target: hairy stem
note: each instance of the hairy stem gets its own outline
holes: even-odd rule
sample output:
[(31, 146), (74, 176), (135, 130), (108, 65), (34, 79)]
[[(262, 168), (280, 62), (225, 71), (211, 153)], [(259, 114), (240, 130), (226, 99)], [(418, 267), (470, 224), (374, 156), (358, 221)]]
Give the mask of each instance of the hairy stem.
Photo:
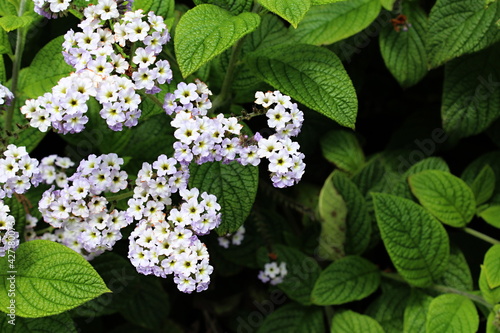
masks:
[[(452, 293), (464, 296), (477, 303), (481, 304), (489, 309), (493, 309), (493, 305), (489, 303), (480, 296), (464, 291), (450, 287), (442, 285), (433, 285), (423, 289), (436, 291), (442, 293)], [(396, 281), (408, 284), (399, 274), (393, 273), (381, 272), (381, 275), (386, 278)]]
[[(19, 74), (21, 67), (21, 62), (25, 44), (26, 28), (22, 27), (17, 29), (16, 44), (13, 65), (12, 78), (11, 91), (15, 96), (6, 114), (5, 125), (5, 130), (9, 132), (13, 130), (13, 117), (15, 109), (16, 101), (17, 89)], [(18, 14), (19, 17), (23, 16), (25, 9), (27, 0), (21, 0), (19, 5)]]

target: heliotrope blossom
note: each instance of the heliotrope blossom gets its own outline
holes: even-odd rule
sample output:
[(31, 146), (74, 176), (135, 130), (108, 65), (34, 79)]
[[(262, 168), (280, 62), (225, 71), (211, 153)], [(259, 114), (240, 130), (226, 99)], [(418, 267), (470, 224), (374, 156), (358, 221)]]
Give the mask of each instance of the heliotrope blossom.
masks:
[[(81, 32), (67, 31), (63, 45), (63, 54), (66, 62), (75, 68), (75, 72), (59, 81), (52, 91), (34, 100), (28, 100), (20, 110), (30, 121), (30, 125), (46, 132), (51, 126), (61, 134), (82, 132), (88, 120), (87, 114), (88, 109), (87, 102), (94, 97), (101, 106), (100, 115), (111, 129), (117, 131), (137, 125), (141, 112), (139, 106), (141, 98), (137, 91), (143, 90), (147, 93), (156, 93), (160, 91), (159, 85), (170, 82), (172, 75), (169, 62), (157, 58), (163, 47), (170, 39), (170, 35), (162, 17), (150, 12), (146, 15), (140, 10), (120, 14), (117, 9), (117, 5), (111, 6), (114, 1), (101, 1), (96, 5), (88, 6), (84, 11), (85, 19), (79, 25)], [(104, 10), (102, 6), (109, 6), (109, 10)], [(130, 50), (129, 54), (124, 50)]]
[(271, 285), (275, 285), (281, 283), (288, 273), (285, 262), (281, 262), (278, 266), (278, 263), (276, 262), (265, 263), (264, 270), (259, 272), (258, 277), (262, 282), (267, 283), (269, 282)]
[(218, 237), (218, 242), (220, 246), (225, 248), (227, 249), (231, 245), (241, 245), (244, 239), (246, 229), (242, 224), (235, 233), (231, 234), (223, 235), (225, 236)]
[(15, 218), (9, 214), (10, 208), (0, 199), (0, 257), (4, 257), (9, 250), (16, 250), (19, 244), (19, 233), (14, 230)]
[(18, 147), (10, 143), (3, 154), (5, 156), (0, 159), (0, 199), (7, 197), (11, 197), (14, 193), (19, 194), (23, 194), (32, 186), (37, 186), (42, 180), (41, 174), (38, 168), (38, 160), (31, 158), (28, 154), (25, 147)]
[(12, 92), (6, 87), (1, 84), (0, 85), (0, 108), (3, 106), (9, 106), (14, 98), (14, 96)]
[[(34, 9), (35, 12), (49, 19), (56, 18), (60, 16), (65, 15), (69, 9), (76, 9), (76, 7), (72, 5), (72, 0), (33, 0), (35, 6)], [(130, 11), (133, 1), (113, 0), (100, 0), (97, 6), (97, 10), (102, 16), (107, 17), (114, 17), (115, 13), (119, 13), (125, 11)]]
[(103, 193), (107, 192), (116, 193), (126, 188), (128, 176), (126, 172), (119, 170), (124, 161), (114, 153), (98, 156), (92, 155), (81, 161), (76, 171), (67, 181), (61, 189), (57, 189), (53, 186), (48, 190), (44, 192), (38, 206), (44, 221), (60, 231), (56, 231), (55, 236), (47, 235), (46, 238), (60, 242), (80, 253), (89, 259), (107, 250), (111, 250), (114, 245), (122, 236), (120, 230), (132, 222), (132, 218), (124, 211), (112, 208)]

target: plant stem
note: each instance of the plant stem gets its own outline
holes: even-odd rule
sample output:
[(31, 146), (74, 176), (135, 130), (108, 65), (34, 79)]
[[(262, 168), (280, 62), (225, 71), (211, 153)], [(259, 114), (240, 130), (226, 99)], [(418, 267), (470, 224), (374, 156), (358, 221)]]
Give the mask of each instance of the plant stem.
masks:
[[(6, 114), (5, 124), (5, 128), (8, 132), (12, 131), (13, 127), (12, 122), (15, 109), (16, 101), (18, 79), (21, 66), (22, 55), (24, 50), (25, 42), (25, 37), (26, 29), (22, 27), (17, 30), (17, 34), (15, 52), (13, 63), (12, 80), (11, 91), (14, 95), (14, 99), (11, 104)], [(24, 15), (27, 0), (21, 0), (18, 11), (18, 16), (20, 17)]]
[(112, 196), (111, 196), (105, 198), (109, 201), (117, 201), (125, 199), (133, 196), (134, 192), (133, 190), (131, 191), (130, 191), (119, 194)]
[(476, 230), (466, 227), (462, 229), (464, 230), (463, 231), (486, 242), (493, 244), (493, 245), (500, 244), (500, 241), (495, 239)]
[[(468, 298), (477, 303), (481, 304), (489, 309), (493, 309), (493, 305), (484, 300), (482, 297), (465, 291), (460, 290), (450, 287), (442, 285), (433, 285), (423, 289), (433, 290), (442, 293), (452, 293), (464, 296)], [(399, 274), (393, 273), (381, 272), (381, 275), (386, 278), (396, 281), (408, 284)]]
[(243, 43), (245, 38), (243, 37), (233, 46), (231, 55), (225, 77), (222, 86), (220, 94), (216, 97), (213, 103), (211, 111), (212, 112), (225, 105), (230, 104), (231, 94), (231, 87), (233, 82), (235, 69), (237, 61), (239, 57)]

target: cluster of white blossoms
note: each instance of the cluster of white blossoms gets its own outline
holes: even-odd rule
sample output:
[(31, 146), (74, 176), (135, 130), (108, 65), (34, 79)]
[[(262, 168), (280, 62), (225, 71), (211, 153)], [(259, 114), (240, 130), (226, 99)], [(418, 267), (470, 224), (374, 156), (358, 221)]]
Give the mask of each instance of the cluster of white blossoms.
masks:
[(246, 229), (242, 224), (235, 233), (231, 234), (232, 233), (219, 237), (218, 238), (218, 242), (220, 246), (227, 249), (231, 245), (241, 245), (244, 239)]
[(4, 257), (8, 252), (10, 250), (16, 250), (19, 244), (19, 233), (14, 230), (15, 218), (9, 214), (10, 210), (9, 206), (4, 203), (3, 200), (0, 200), (0, 257)]
[(37, 186), (42, 180), (41, 174), (38, 167), (39, 161), (29, 156), (25, 147), (18, 147), (10, 143), (3, 154), (4, 158), (0, 158), (0, 199), (7, 197), (11, 197), (14, 193), (19, 194), (25, 193), (32, 185)]
[[(141, 10), (125, 12), (122, 16), (116, 9), (116, 5), (109, 10), (102, 10), (103, 0), (97, 5), (91, 5), (84, 10), (85, 20), (80, 23), (81, 32), (67, 31), (63, 45), (63, 54), (67, 63), (75, 68), (75, 72), (59, 81), (52, 91), (34, 100), (28, 100), (20, 110), (30, 121), (30, 125), (42, 131), (47, 131), (51, 126), (58, 132), (64, 134), (81, 132), (88, 121), (87, 113), (88, 109), (87, 102), (94, 97), (101, 105), (100, 115), (112, 130), (121, 131), (124, 127), (132, 127), (136, 125), (142, 112), (139, 108), (141, 101), (138, 91), (143, 90), (147, 93), (156, 93), (160, 91), (159, 85), (168, 82), (172, 79), (172, 72), (168, 61), (156, 59), (161, 50), (170, 39), (170, 35), (162, 17), (150, 12), (146, 15)], [(106, 24), (107, 20), (113, 20), (113, 25)]]
[[(153, 164), (145, 163), (138, 175), (133, 198), (128, 201), (129, 208), (126, 212), (139, 222), (130, 236), (129, 257), (132, 263), (140, 273), (147, 275), (152, 274), (163, 278), (172, 273), (179, 290), (188, 293), (195, 291), (199, 292), (207, 289), (210, 281), (209, 277), (213, 269), (209, 264), (209, 255), (205, 245), (200, 240), (198, 236), (205, 235), (219, 225), (221, 220), (220, 207), (215, 196), (204, 192), (200, 194), (197, 188), (188, 189), (187, 184), (189, 176), (188, 168), (179, 164), (177, 160), (161, 155)], [(174, 207), (172, 195), (176, 193), (180, 203)]]
[[(35, 6), (34, 9), (35, 12), (49, 19), (56, 18), (61, 15), (65, 15), (71, 7), (72, 0), (33, 0)], [(100, 0), (97, 5), (97, 11), (100, 15), (112, 17), (117, 13), (125, 11), (130, 10), (133, 2), (132, 0), (127, 1), (119, 0)], [(84, 0), (88, 2), (90, 0)]]
[(111, 250), (114, 245), (122, 236), (120, 230), (133, 221), (124, 211), (108, 208), (109, 202), (102, 194), (106, 192), (116, 193), (126, 188), (128, 176), (126, 172), (119, 170), (124, 161), (114, 153), (98, 156), (92, 155), (81, 161), (76, 171), (68, 180), (61, 189), (57, 189), (53, 186), (48, 190), (44, 192), (38, 206), (45, 222), (49, 223), (53, 227), (59, 229), (54, 236), (46, 236), (50, 239), (56, 240), (76, 250), (87, 258), (91, 258), (107, 250)]
[(275, 285), (281, 283), (288, 273), (285, 262), (281, 262), (278, 266), (278, 262), (265, 263), (264, 270), (259, 272), (258, 277), (262, 282), (267, 283), (269, 282), (271, 285)]

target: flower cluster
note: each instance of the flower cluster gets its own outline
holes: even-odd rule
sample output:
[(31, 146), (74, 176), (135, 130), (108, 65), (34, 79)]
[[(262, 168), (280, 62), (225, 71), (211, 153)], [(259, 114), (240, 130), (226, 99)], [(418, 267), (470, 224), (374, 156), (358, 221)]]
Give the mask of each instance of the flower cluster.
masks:
[(220, 246), (226, 248), (227, 250), (231, 244), (234, 245), (241, 245), (244, 239), (245, 231), (246, 231), (244, 226), (243, 225), (233, 234), (228, 234), (221, 237), (218, 237), (218, 242)]
[(62, 189), (56, 190), (53, 186), (43, 194), (39, 204), (39, 209), (45, 221), (55, 228), (61, 228), (52, 236), (46, 236), (60, 242), (76, 250), (87, 258), (91, 258), (107, 250), (111, 250), (114, 245), (122, 236), (120, 230), (133, 221), (125, 212), (114, 209), (108, 209), (108, 200), (102, 195), (105, 191), (115, 193), (127, 187), (127, 172), (119, 170), (124, 161), (115, 154), (107, 154), (102, 156), (91, 155), (86, 159), (81, 161), (76, 171), (68, 180)]
[[(116, 3), (107, 10), (103, 10), (102, 5), (105, 1), (100, 1), (98, 5), (91, 5), (84, 10), (85, 20), (80, 23), (81, 32), (67, 31), (63, 45), (63, 52), (66, 62), (75, 68), (75, 72), (68, 77), (61, 79), (51, 92), (34, 100), (30, 100), (21, 108), (21, 112), (30, 120), (30, 125), (46, 132), (51, 125), (59, 133), (77, 133), (82, 131), (89, 119), (85, 114), (88, 110), (87, 103), (92, 96), (101, 104), (100, 115), (111, 129), (117, 131), (137, 125), (141, 112), (139, 108), (141, 98), (137, 91), (143, 89), (147, 93), (156, 93), (160, 91), (159, 85), (170, 81), (172, 77), (169, 61), (156, 59), (163, 47), (170, 39), (170, 35), (162, 17), (150, 12), (145, 16), (141, 10), (125, 13), (120, 19)], [(104, 24), (110, 19), (114, 19), (113, 30)]]
[(66, 186), (68, 182), (68, 177), (66, 171), (70, 168), (74, 166), (74, 162), (70, 159), (66, 157), (61, 157), (57, 155), (50, 155), (42, 159), (39, 167), (41, 175), (43, 182), (50, 185), (55, 182), (58, 187), (62, 188)]
[[(153, 164), (145, 163), (138, 175), (133, 198), (129, 200), (127, 213), (139, 221), (135, 229), (130, 236), (129, 257), (138, 272), (146, 275), (151, 274), (162, 277), (172, 274), (179, 290), (188, 293), (195, 291), (199, 292), (207, 289), (210, 281), (209, 277), (213, 269), (209, 264), (209, 256), (205, 246), (197, 237), (206, 234), (219, 225), (221, 217), (219, 212), (220, 208), (215, 196), (204, 192), (200, 194), (198, 189), (187, 189), (187, 182), (189, 175), (187, 168), (178, 164), (175, 159), (161, 155)], [(176, 192), (181, 200), (181, 204), (174, 208), (172, 196)], [(168, 210), (168, 214), (163, 213)]]
[(15, 220), (13, 216), (9, 214), (10, 210), (9, 206), (5, 205), (3, 201), (4, 200), (0, 200), (0, 257), (4, 257), (6, 253), (10, 250), (16, 250), (19, 244), (19, 236), (18, 232), (14, 230)]
[(14, 98), (14, 96), (12, 92), (6, 87), (1, 84), (0, 85), (0, 107), (5, 106), (3, 105), (9, 106)]
[[(268, 125), (277, 132), (265, 139), (258, 132), (251, 138), (241, 133), (242, 126), (236, 117), (226, 117), (220, 114), (213, 118), (206, 116), (210, 103), (207, 97), (211, 94), (205, 84), (197, 81), (197, 84), (179, 83), (174, 93), (165, 95), (164, 109), (169, 116), (175, 114), (171, 124), (175, 129), (174, 135), (178, 141), (174, 143), (175, 152), (174, 157), (181, 163), (186, 165), (194, 161), (199, 164), (214, 161), (221, 161), (225, 163), (237, 161), (243, 165), (258, 165), (262, 157), (269, 160), (269, 169), (274, 186), (282, 188), (293, 185), (301, 179), (305, 168), (304, 155), (297, 150), (301, 147), (297, 142), (292, 141), (291, 137), (298, 135), (303, 121), (303, 113), (298, 109), (297, 104), (291, 102), (289, 96), (283, 95), (278, 91), (265, 93), (260, 92), (256, 93), (256, 103), (268, 109), (266, 114), (268, 118)], [(274, 108), (268, 108), (274, 104)]]
[(281, 188), (291, 186), (300, 181), (305, 169), (304, 154), (299, 152), (300, 145), (296, 142), (292, 141), (291, 137), (298, 135), (300, 131), (303, 121), (303, 112), (299, 110), (296, 103), (292, 103), (290, 97), (282, 94), (278, 91), (272, 92), (257, 92), (255, 103), (269, 109), (265, 112), (268, 119), (268, 126), (277, 132), (271, 135), (267, 138), (258, 138), (258, 157), (269, 159), (269, 164), (268, 168), (271, 173), (271, 179), (275, 187)]
[(288, 273), (285, 262), (281, 262), (279, 265), (275, 262), (265, 264), (264, 270), (259, 272), (258, 277), (261, 281), (265, 283), (269, 282), (271, 285), (275, 285), (281, 283), (287, 274)]
[(28, 154), (25, 147), (18, 147), (12, 144), (7, 146), (7, 150), (3, 153), (4, 157), (0, 159), (0, 199), (7, 197), (11, 197), (14, 193), (21, 194), (25, 193), (32, 185), (37, 186), (42, 180), (40, 171), (38, 167), (38, 160), (31, 158)]
[[(56, 18), (60, 15), (64, 15), (70, 8), (72, 0), (33, 0), (35, 6), (34, 9), (35, 12), (49, 19)], [(116, 12), (121, 12), (125, 10), (131, 10), (131, 6), (134, 1), (112, 0), (100, 0), (97, 5), (97, 11), (103, 14), (100, 15), (112, 15)]]

